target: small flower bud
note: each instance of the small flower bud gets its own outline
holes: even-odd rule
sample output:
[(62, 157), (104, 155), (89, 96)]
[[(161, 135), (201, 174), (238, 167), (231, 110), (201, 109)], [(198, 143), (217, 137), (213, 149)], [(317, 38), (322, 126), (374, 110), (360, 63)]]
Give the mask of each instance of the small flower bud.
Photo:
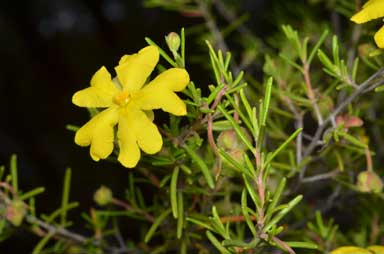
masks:
[(107, 205), (108, 204), (112, 201), (113, 197), (112, 191), (107, 187), (106, 186), (102, 186), (95, 192), (94, 196), (94, 200), (98, 205), (103, 206)]
[[(217, 146), (225, 150), (245, 150), (246, 148), (245, 144), (239, 139), (235, 130), (231, 129), (231, 130), (224, 131), (220, 133), (217, 139)], [(248, 134), (244, 128), (243, 131), (246, 135), (248, 140), (251, 140)]]
[(10, 222), (15, 226), (20, 226), (25, 216), (27, 211), (26, 210), (25, 204), (20, 200), (14, 200), (6, 207), (6, 211), (5, 213), (6, 219)]
[(180, 46), (180, 37), (177, 33), (173, 32), (170, 32), (165, 38), (167, 44), (169, 48), (172, 52), (172, 53), (177, 52)]
[(382, 191), (383, 187), (383, 183), (381, 179), (375, 172), (366, 170), (368, 171), (366, 171), (360, 172), (357, 178), (357, 187), (359, 191), (364, 192), (373, 192), (377, 193)]
[(343, 114), (345, 115), (341, 115), (337, 116), (336, 120), (336, 124), (339, 125), (343, 123), (344, 124), (344, 128), (349, 129), (347, 128), (357, 127), (361, 127), (363, 124), (363, 120), (360, 118), (356, 116), (352, 116), (347, 114)]

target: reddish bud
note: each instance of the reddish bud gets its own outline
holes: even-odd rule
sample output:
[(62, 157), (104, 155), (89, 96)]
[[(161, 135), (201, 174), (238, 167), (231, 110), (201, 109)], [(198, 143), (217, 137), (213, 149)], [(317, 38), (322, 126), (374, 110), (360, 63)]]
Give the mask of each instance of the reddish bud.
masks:
[(20, 200), (13, 200), (6, 208), (5, 215), (7, 220), (13, 224), (15, 226), (20, 226), (26, 214), (26, 207), (24, 203)]

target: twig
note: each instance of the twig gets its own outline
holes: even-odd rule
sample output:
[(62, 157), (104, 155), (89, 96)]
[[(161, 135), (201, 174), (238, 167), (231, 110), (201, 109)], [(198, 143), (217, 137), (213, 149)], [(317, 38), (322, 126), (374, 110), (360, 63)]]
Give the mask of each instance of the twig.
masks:
[[(72, 241), (77, 243), (84, 244), (88, 243), (90, 240), (87, 238), (74, 232), (68, 230), (62, 227), (56, 227), (41, 220), (31, 215), (26, 215), (26, 219), (29, 223), (37, 225), (41, 228), (48, 232), (52, 232), (57, 235), (64, 237)], [(95, 246), (100, 246), (100, 242), (94, 241)]]
[[(301, 132), (297, 135), (296, 140), (296, 164), (299, 165), (299, 164), (302, 160), (303, 141), (303, 133)], [(295, 124), (296, 129), (304, 128), (303, 127), (303, 115), (301, 114), (297, 114), (299, 115), (295, 116), (296, 120)]]
[(366, 92), (366, 88), (368, 92), (369, 91), (375, 88), (381, 84), (383, 83), (377, 82), (372, 85), (371, 84), (373, 80), (384, 74), (384, 68), (382, 68), (379, 70), (360, 85), (359, 86), (352, 94), (339, 104), (335, 109), (324, 121), (321, 125), (319, 125), (312, 140), (306, 149), (303, 156), (306, 157), (310, 155), (313, 152), (319, 141), (323, 132), (327, 126), (331, 121), (333, 119), (340, 113), (357, 97)]
[[(241, 222), (245, 221), (245, 217), (242, 215), (234, 215), (232, 216), (226, 216), (220, 217), (220, 221), (225, 224), (225, 223), (230, 222)], [(249, 217), (251, 221), (255, 221), (256, 219), (256, 217), (252, 215), (249, 216)]]
[(308, 63), (304, 62), (303, 64), (303, 68), (304, 72), (303, 72), (307, 93), (307, 95), (310, 100), (315, 112), (315, 114), (317, 118), (318, 124), (321, 126), (323, 123), (323, 119), (318, 105), (314, 94), (311, 82), (309, 68), (310, 68)]
[(272, 236), (273, 241), (275, 241), (277, 243), (288, 252), (291, 254), (296, 254), (296, 252), (291, 248), (287, 245), (288, 244), (278, 238), (274, 236)]
[(339, 171), (338, 169), (327, 173), (315, 175), (315, 176), (303, 178), (301, 181), (303, 183), (312, 183), (316, 181), (323, 180), (334, 177), (335, 176), (339, 173)]
[(115, 198), (113, 198), (112, 201), (112, 203), (118, 206), (122, 207), (128, 211), (135, 212), (144, 216), (145, 219), (150, 222), (153, 223), (155, 219), (153, 219), (155, 218), (146, 212), (136, 207), (134, 207), (123, 201)]
[[(221, 172), (222, 167), (222, 163), (221, 158), (218, 152), (218, 151), (213, 135), (213, 118), (212, 113), (208, 113), (206, 116), (207, 120), (207, 134), (208, 142), (218, 160), (218, 166), (215, 178), (217, 180)], [(216, 109), (222, 98), (225, 94), (228, 89), (228, 85), (224, 85), (224, 86), (219, 92), (213, 103), (210, 108), (212, 110)]]

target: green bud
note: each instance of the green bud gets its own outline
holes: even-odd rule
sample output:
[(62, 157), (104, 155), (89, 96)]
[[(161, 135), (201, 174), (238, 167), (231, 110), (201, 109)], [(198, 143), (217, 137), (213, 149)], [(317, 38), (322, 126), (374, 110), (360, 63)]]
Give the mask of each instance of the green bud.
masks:
[(25, 204), (20, 200), (14, 200), (6, 207), (6, 211), (5, 213), (6, 219), (10, 222), (15, 226), (20, 226), (27, 212)]
[[(235, 131), (236, 130), (230, 129), (232, 130), (227, 130), (220, 133), (217, 139), (217, 146), (225, 150), (239, 150), (243, 151), (246, 150), (246, 146), (237, 135)], [(243, 127), (242, 129), (243, 131), (246, 135), (248, 140), (251, 140), (247, 132)]]
[(383, 183), (381, 179), (375, 172), (371, 171), (364, 171), (360, 173), (359, 174), (357, 180), (357, 187), (359, 191), (364, 192), (373, 192), (377, 193), (382, 191), (383, 187)]
[(101, 206), (104, 206), (108, 204), (112, 201), (113, 197), (112, 191), (107, 187), (105, 186), (101, 186), (95, 193), (93, 198), (96, 203)]
[(176, 53), (178, 50), (180, 46), (180, 37), (177, 33), (173, 32), (170, 32), (166, 37), (165, 35), (165, 40), (169, 48), (172, 52), (172, 53)]

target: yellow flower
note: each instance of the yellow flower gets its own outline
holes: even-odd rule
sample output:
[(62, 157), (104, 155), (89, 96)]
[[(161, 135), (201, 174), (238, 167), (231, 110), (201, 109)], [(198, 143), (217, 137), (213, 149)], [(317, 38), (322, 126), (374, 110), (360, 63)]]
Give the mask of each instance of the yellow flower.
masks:
[(346, 246), (340, 247), (330, 252), (330, 254), (380, 254), (384, 253), (384, 246), (377, 245), (369, 246), (369, 247), (365, 249), (359, 247), (353, 246)]
[(189, 81), (189, 76), (185, 69), (177, 68), (171, 68), (161, 73), (154, 79), (144, 86), (147, 79), (155, 67), (159, 59), (159, 50), (154, 46), (149, 46), (142, 49), (136, 54), (123, 56), (115, 70), (118, 76), (113, 79), (105, 67), (101, 67), (94, 75), (91, 80), (91, 86), (75, 93), (71, 101), (76, 105), (82, 107), (107, 108), (95, 116), (75, 133), (75, 143), (81, 146), (90, 146), (90, 154), (93, 160), (97, 161), (106, 158), (112, 153), (115, 139), (114, 134), (114, 128), (117, 124), (117, 139), (119, 147), (118, 161), (125, 167), (132, 168), (136, 166), (140, 158), (140, 149), (149, 154), (157, 153), (162, 148), (162, 138), (157, 127), (153, 122), (153, 109), (159, 109), (180, 116), (186, 114), (186, 104), (174, 93), (184, 89)]
[(372, 245), (374, 246), (369, 246), (367, 249), (376, 254), (384, 254), (384, 246), (382, 245)]
[(343, 246), (345, 247), (340, 247), (330, 252), (330, 254), (370, 254), (372, 253), (368, 250), (354, 246)]
[[(379, 18), (384, 16), (384, 0), (369, 0), (368, 2), (364, 4), (363, 9), (359, 12), (352, 16), (351, 20), (359, 24), (367, 22), (373, 19)], [(384, 48), (384, 26), (379, 29), (379, 31), (375, 34), (374, 38), (376, 43), (378, 47), (383, 48)]]

